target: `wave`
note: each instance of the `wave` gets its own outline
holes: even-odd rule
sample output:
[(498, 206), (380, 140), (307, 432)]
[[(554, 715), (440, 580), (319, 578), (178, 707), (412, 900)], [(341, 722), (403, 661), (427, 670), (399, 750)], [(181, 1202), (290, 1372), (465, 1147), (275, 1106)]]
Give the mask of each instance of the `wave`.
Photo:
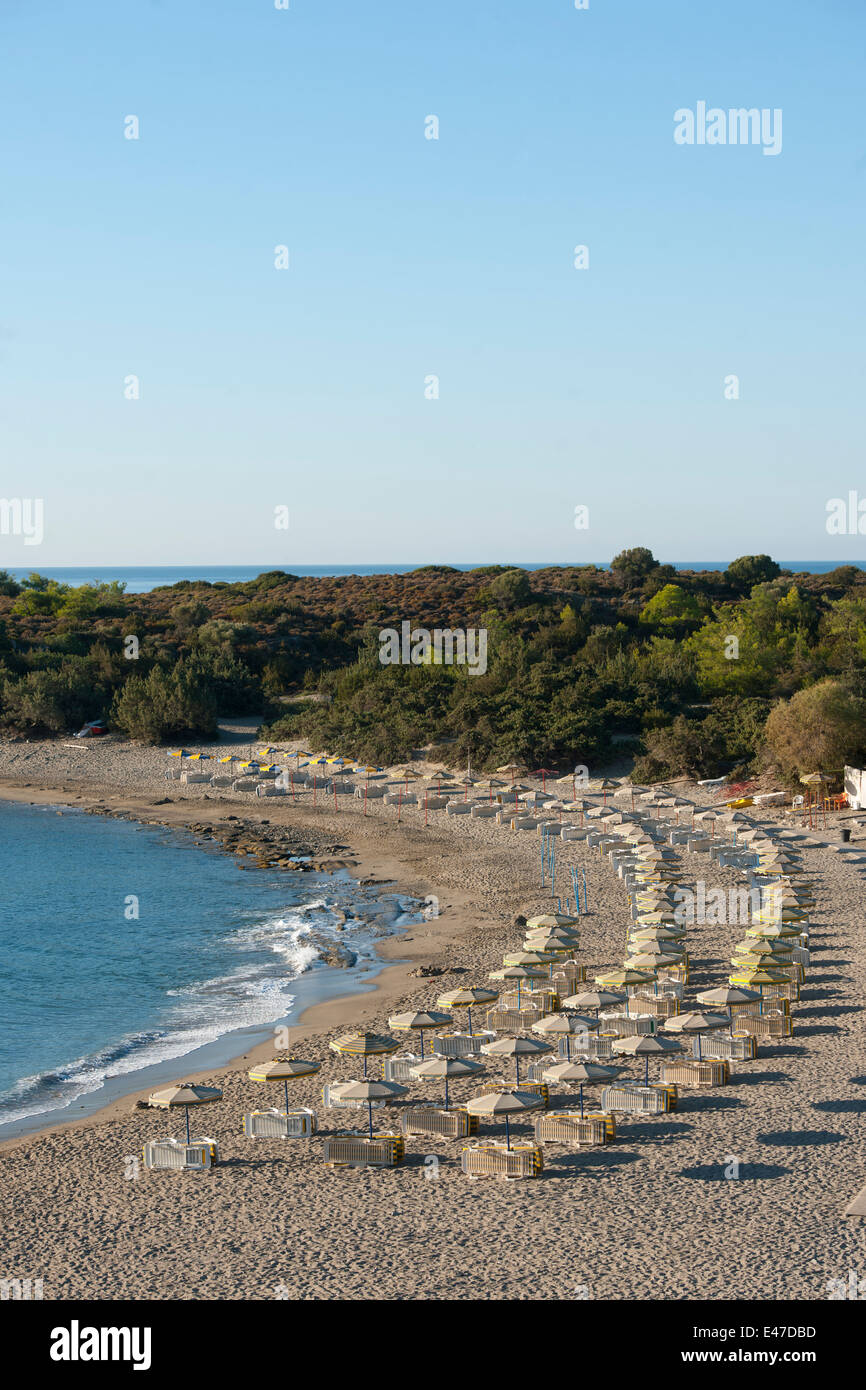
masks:
[(323, 898), (300, 904), (278, 914), (255, 915), (218, 939), (221, 951), (241, 958), (229, 971), (166, 990), (168, 1009), (164, 1024), (133, 1032), (103, 1049), (20, 1080), (0, 1095), (0, 1125), (68, 1107), (81, 1097), (98, 1091), (107, 1081), (180, 1058), (234, 1030), (267, 1026), (287, 1017), (295, 1001), (290, 984), (321, 963), (321, 949), (329, 942), (349, 943), (361, 969), (375, 960), (375, 942), (386, 932), (407, 924), (420, 913), (415, 900), (396, 895), (384, 895), (372, 901), (347, 901), (344, 908)]

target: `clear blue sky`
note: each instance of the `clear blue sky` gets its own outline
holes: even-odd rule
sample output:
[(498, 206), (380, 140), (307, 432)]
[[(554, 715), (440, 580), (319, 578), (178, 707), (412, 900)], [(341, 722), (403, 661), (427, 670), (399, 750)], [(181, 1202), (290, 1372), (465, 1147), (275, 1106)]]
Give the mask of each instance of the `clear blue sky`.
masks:
[[(0, 535), (0, 566), (178, 563), (604, 560), (626, 545), (649, 544), (662, 559), (716, 559), (759, 550), (794, 559), (858, 559), (863, 540), (826, 534), (825, 500), (865, 486), (862, 419), (866, 146), (862, 104), (866, 11), (860, 0), (593, 1), (583, 13), (566, 0), (293, 0), (287, 13), (268, 0), (1, 0), (0, 130), (4, 213), (0, 315), (0, 497), (43, 497), (46, 540), (37, 548)], [(675, 145), (673, 112), (697, 104), (783, 109), (783, 152), (770, 158), (758, 148)], [(590, 246), (589, 270), (572, 268), (575, 244)], [(724, 376), (740, 377), (740, 400), (723, 399)], [(273, 508), (290, 506), (290, 530), (274, 530)], [(140, 377), (141, 400), (124, 400), (124, 378)], [(590, 507), (590, 529), (574, 530), (575, 505)], [(290, 270), (274, 269), (276, 245), (290, 247)], [(140, 118), (140, 140), (124, 139), (125, 116)], [(425, 116), (439, 117), (440, 140), (424, 139)], [(440, 399), (424, 399), (427, 375), (440, 376)]]

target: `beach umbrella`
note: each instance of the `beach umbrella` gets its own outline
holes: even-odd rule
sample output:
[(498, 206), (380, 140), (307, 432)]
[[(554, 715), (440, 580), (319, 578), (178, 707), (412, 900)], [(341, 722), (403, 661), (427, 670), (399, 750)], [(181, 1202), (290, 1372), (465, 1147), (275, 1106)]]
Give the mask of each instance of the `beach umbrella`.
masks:
[(628, 956), (625, 961), (625, 969), (646, 969), (654, 971), (665, 965), (676, 963), (681, 960), (681, 956), (668, 952), (644, 952)]
[(492, 778), (486, 778), (481, 781), (479, 785), (486, 787), (489, 791), (489, 800), (492, 804), (493, 792), (494, 788), (502, 787), (505, 783), (498, 779)]
[(626, 988), (632, 985), (650, 982), (654, 977), (650, 973), (629, 968), (609, 970), (594, 977), (596, 983), (605, 986), (616, 988)]
[(562, 1004), (565, 1009), (595, 1009), (597, 1013), (607, 1006), (625, 1001), (628, 996), (621, 993), (609, 990), (591, 991), (587, 990), (569, 996), (562, 1000)]
[(518, 999), (518, 1009), (520, 1008), (521, 982), (526, 980), (546, 978), (545, 971), (541, 968), (529, 966), (508, 966), (500, 970), (490, 973), (489, 978), (496, 981), (500, 980), (505, 982), (512, 981), (516, 982)]
[(556, 960), (555, 954), (551, 952), (529, 950), (525, 951), (518, 951), (506, 954), (503, 958), (505, 967), (528, 966), (540, 966)]
[(661, 942), (679, 942), (685, 935), (684, 928), (659, 924), (647, 927), (641, 924), (636, 926), (630, 933), (630, 939), (636, 944), (647, 944)]
[(514, 762), (499, 767), (495, 770), (502, 773), (511, 773), (512, 787), (514, 783), (516, 773), (523, 771), (523, 766)]
[(729, 958), (732, 965), (745, 968), (766, 968), (771, 970), (791, 962), (787, 960), (781, 960), (773, 953), (756, 950), (748, 952), (736, 952)]
[(550, 930), (541, 928), (525, 934), (524, 947), (531, 951), (554, 952), (558, 954), (566, 954), (579, 950), (580, 937), (579, 932), (561, 929)]
[(733, 949), (735, 953), (747, 956), (760, 956), (766, 960), (776, 960), (781, 964), (791, 963), (793, 948), (787, 941), (782, 941), (772, 938), (747, 938), (736, 943)]
[(581, 1116), (584, 1112), (583, 1085), (607, 1084), (619, 1075), (621, 1068), (602, 1065), (590, 1062), (573, 1062), (569, 1060), (555, 1064), (543, 1072), (543, 1080), (559, 1084), (578, 1081)]
[(446, 781), (450, 780), (450, 773), (446, 770), (436, 770), (424, 774), (427, 780), (437, 780), (437, 791), (441, 792), (441, 784), (443, 777)]
[(556, 929), (571, 926), (579, 926), (580, 918), (566, 914), (558, 913), (541, 913), (528, 918), (525, 926), (529, 930), (543, 928)]
[(251, 1080), (261, 1082), (284, 1082), (286, 1109), (289, 1108), (288, 1081), (316, 1074), (320, 1069), (320, 1063), (293, 1058), (275, 1059), (255, 1066), (248, 1071), (248, 1076)]
[(465, 1107), (468, 1113), (488, 1118), (501, 1116), (505, 1119), (506, 1133), (506, 1147), (510, 1150), (510, 1133), (509, 1116), (531, 1109), (539, 1108), (543, 1103), (542, 1096), (518, 1091), (504, 1091), (470, 1099)]
[(187, 1083), (183, 1083), (152, 1093), (147, 1100), (150, 1105), (162, 1108), (176, 1108), (182, 1106), (186, 1112), (186, 1141), (190, 1143), (189, 1106), (213, 1103), (219, 1101), (223, 1094), (222, 1089)]
[(541, 1041), (523, 1036), (501, 1038), (491, 1043), (483, 1044), (481, 1049), (484, 1055), (514, 1057), (516, 1072), (516, 1079), (519, 1084), (519, 1073), (520, 1057), (544, 1053), (552, 1050), (550, 1044)]
[(671, 1053), (683, 1050), (683, 1045), (680, 1041), (651, 1034), (649, 1035), (639, 1035), (615, 1040), (612, 1044), (612, 1050), (618, 1054), (643, 1057), (645, 1061), (645, 1085), (649, 1085), (649, 1076), (648, 1069), (650, 1056), (661, 1056), (666, 1053)]
[(666, 1031), (693, 1034), (697, 1035), (698, 1047), (698, 1061), (701, 1056), (701, 1033), (730, 1027), (730, 1017), (717, 1014), (698, 1012), (685, 1012), (664, 1020), (662, 1027)]
[(558, 1012), (546, 1016), (531, 1025), (532, 1031), (546, 1037), (565, 1036), (567, 1056), (570, 1060), (570, 1042), (573, 1035), (585, 1035), (599, 1027), (598, 1019), (565, 1012)]
[(412, 1011), (389, 1017), (388, 1021), (389, 1027), (397, 1031), (418, 1031), (420, 1038), (421, 1056), (424, 1057), (424, 1031), (430, 1028), (449, 1024), (453, 1021), (448, 1013), (431, 1011)]
[(445, 1089), (445, 1109), (449, 1109), (449, 1099), (448, 1086), (449, 1078), (456, 1077), (463, 1077), (476, 1074), (484, 1070), (482, 1064), (468, 1059), (437, 1056), (414, 1067), (410, 1068), (411, 1075), (420, 1080), (428, 1077), (444, 1079)]
[(554, 926), (543, 926), (525, 927), (525, 939), (534, 941), (543, 940), (559, 941), (570, 945), (580, 940), (580, 931), (576, 925)]
[(600, 782), (599, 787), (603, 794), (603, 806), (606, 806), (607, 793), (615, 791), (619, 787), (619, 783), (607, 778), (603, 778)]
[(756, 1001), (760, 998), (760, 994), (754, 990), (729, 986), (722, 986), (699, 992), (696, 996), (699, 1003), (713, 1005), (722, 1005), (728, 1007), (733, 1004)]
[(335, 1052), (346, 1055), (363, 1057), (364, 1075), (367, 1076), (367, 1060), (369, 1056), (390, 1054), (396, 1051), (401, 1045), (399, 1041), (387, 1035), (382, 1035), (369, 1032), (363, 1032), (352, 1034), (346, 1034), (330, 1042), (329, 1047)]
[(346, 1085), (341, 1086), (339, 1094), (341, 1100), (356, 1100), (366, 1102), (368, 1106), (369, 1128), (369, 1137), (373, 1138), (372, 1105), (374, 1101), (393, 1099), (408, 1092), (408, 1087), (393, 1082), (365, 1080), (352, 1082)]
[(537, 769), (532, 775), (536, 777), (540, 776), (542, 779), (543, 790), (546, 790), (546, 776), (549, 775), (553, 776), (555, 771), (556, 770), (550, 769), (542, 768)]
[(468, 1029), (471, 1036), (472, 1030), (471, 1008), (476, 1005), (496, 1002), (498, 998), (498, 993), (485, 988), (477, 987), (466, 987), (445, 993), (438, 998), (437, 1004), (444, 1009), (467, 1008)]
[(756, 940), (765, 940), (798, 938), (801, 933), (800, 928), (791, 924), (779, 923), (763, 923), (753, 922), (746, 928), (745, 935)]

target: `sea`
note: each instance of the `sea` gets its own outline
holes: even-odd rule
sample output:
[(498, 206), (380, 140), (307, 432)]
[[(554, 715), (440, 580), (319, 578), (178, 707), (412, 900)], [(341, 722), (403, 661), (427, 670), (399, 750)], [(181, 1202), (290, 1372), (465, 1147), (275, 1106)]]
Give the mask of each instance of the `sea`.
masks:
[[(96, 816), (69, 808), (0, 802), (0, 1139), (57, 1121), (82, 1117), (120, 1096), (223, 1064), (292, 1024), (309, 1004), (367, 988), (382, 965), (375, 944), (423, 919), (424, 905), (387, 885), (361, 886), (344, 871), (329, 875), (250, 868), (195, 834)], [(348, 967), (323, 964), (319, 950), (338, 944), (356, 958)]]
[[(328, 577), (352, 575), (404, 574), (419, 568), (424, 562), (405, 564), (294, 565), (285, 562), (244, 566), (133, 566), (31, 567), (46, 577), (71, 586), (119, 581), (125, 584), (127, 593), (136, 594), (185, 581), (216, 583), (248, 582), (269, 571), (280, 570), (299, 576)], [(827, 573), (843, 565), (866, 566), (866, 561), (838, 559), (831, 561), (778, 561), (781, 567), (792, 572)], [(677, 570), (702, 571), (723, 571), (731, 561), (689, 561), (671, 562)], [(530, 571), (556, 566), (571, 567), (578, 563), (573, 560), (535, 562), (498, 560), (496, 564), (511, 565)], [(492, 562), (454, 563), (450, 567), (462, 571), (470, 571)], [(32, 571), (27, 569), (10, 569), (10, 573), (20, 581)], [(599, 562), (599, 568), (608, 569), (610, 564)]]

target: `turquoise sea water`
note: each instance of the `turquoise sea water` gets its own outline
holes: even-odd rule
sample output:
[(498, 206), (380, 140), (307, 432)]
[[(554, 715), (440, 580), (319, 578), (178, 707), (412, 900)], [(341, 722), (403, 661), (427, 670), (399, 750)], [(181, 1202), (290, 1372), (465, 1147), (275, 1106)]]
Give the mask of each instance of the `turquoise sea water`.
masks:
[[(414, 902), (393, 892), (361, 887), (346, 875), (289, 874), (263, 870), (239, 870), (238, 862), (212, 846), (198, 847), (192, 835), (57, 808), (0, 802), (0, 1135), (93, 1109), (120, 1094), (228, 1060), (269, 1035), (275, 1023), (292, 1018), (313, 998), (355, 989), (379, 967), (374, 942), (410, 921)], [(357, 966), (348, 970), (321, 965), (312, 939), (338, 941), (357, 955)], [(335, 908), (348, 912), (344, 929), (337, 932)]]
[[(116, 580), (124, 582), (129, 593), (147, 592), (156, 587), (197, 580), (212, 583), (234, 583), (250, 581), (260, 574), (277, 569), (300, 576), (321, 576), (397, 574), (410, 572), (426, 562), (420, 561), (412, 563), (397, 563), (342, 565), (293, 565), (287, 562), (244, 566), (156, 566), (140, 567), (120, 566), (46, 568), (34, 563), (34, 568), (47, 577), (72, 586)], [(793, 572), (827, 573), (843, 564), (865, 565), (866, 561), (840, 558), (832, 561), (778, 561), (782, 567)], [(678, 570), (725, 570), (729, 560), (672, 562)], [(512, 561), (505, 559), (495, 563), (514, 564), (528, 570), (542, 569), (552, 565), (572, 565), (586, 562), (565, 559), (540, 562)], [(489, 562), (479, 562), (468, 564), (453, 564), (454, 569), (469, 571)], [(31, 571), (14, 568), (11, 573), (20, 580)], [(608, 568), (607, 564), (599, 562), (600, 568)]]

